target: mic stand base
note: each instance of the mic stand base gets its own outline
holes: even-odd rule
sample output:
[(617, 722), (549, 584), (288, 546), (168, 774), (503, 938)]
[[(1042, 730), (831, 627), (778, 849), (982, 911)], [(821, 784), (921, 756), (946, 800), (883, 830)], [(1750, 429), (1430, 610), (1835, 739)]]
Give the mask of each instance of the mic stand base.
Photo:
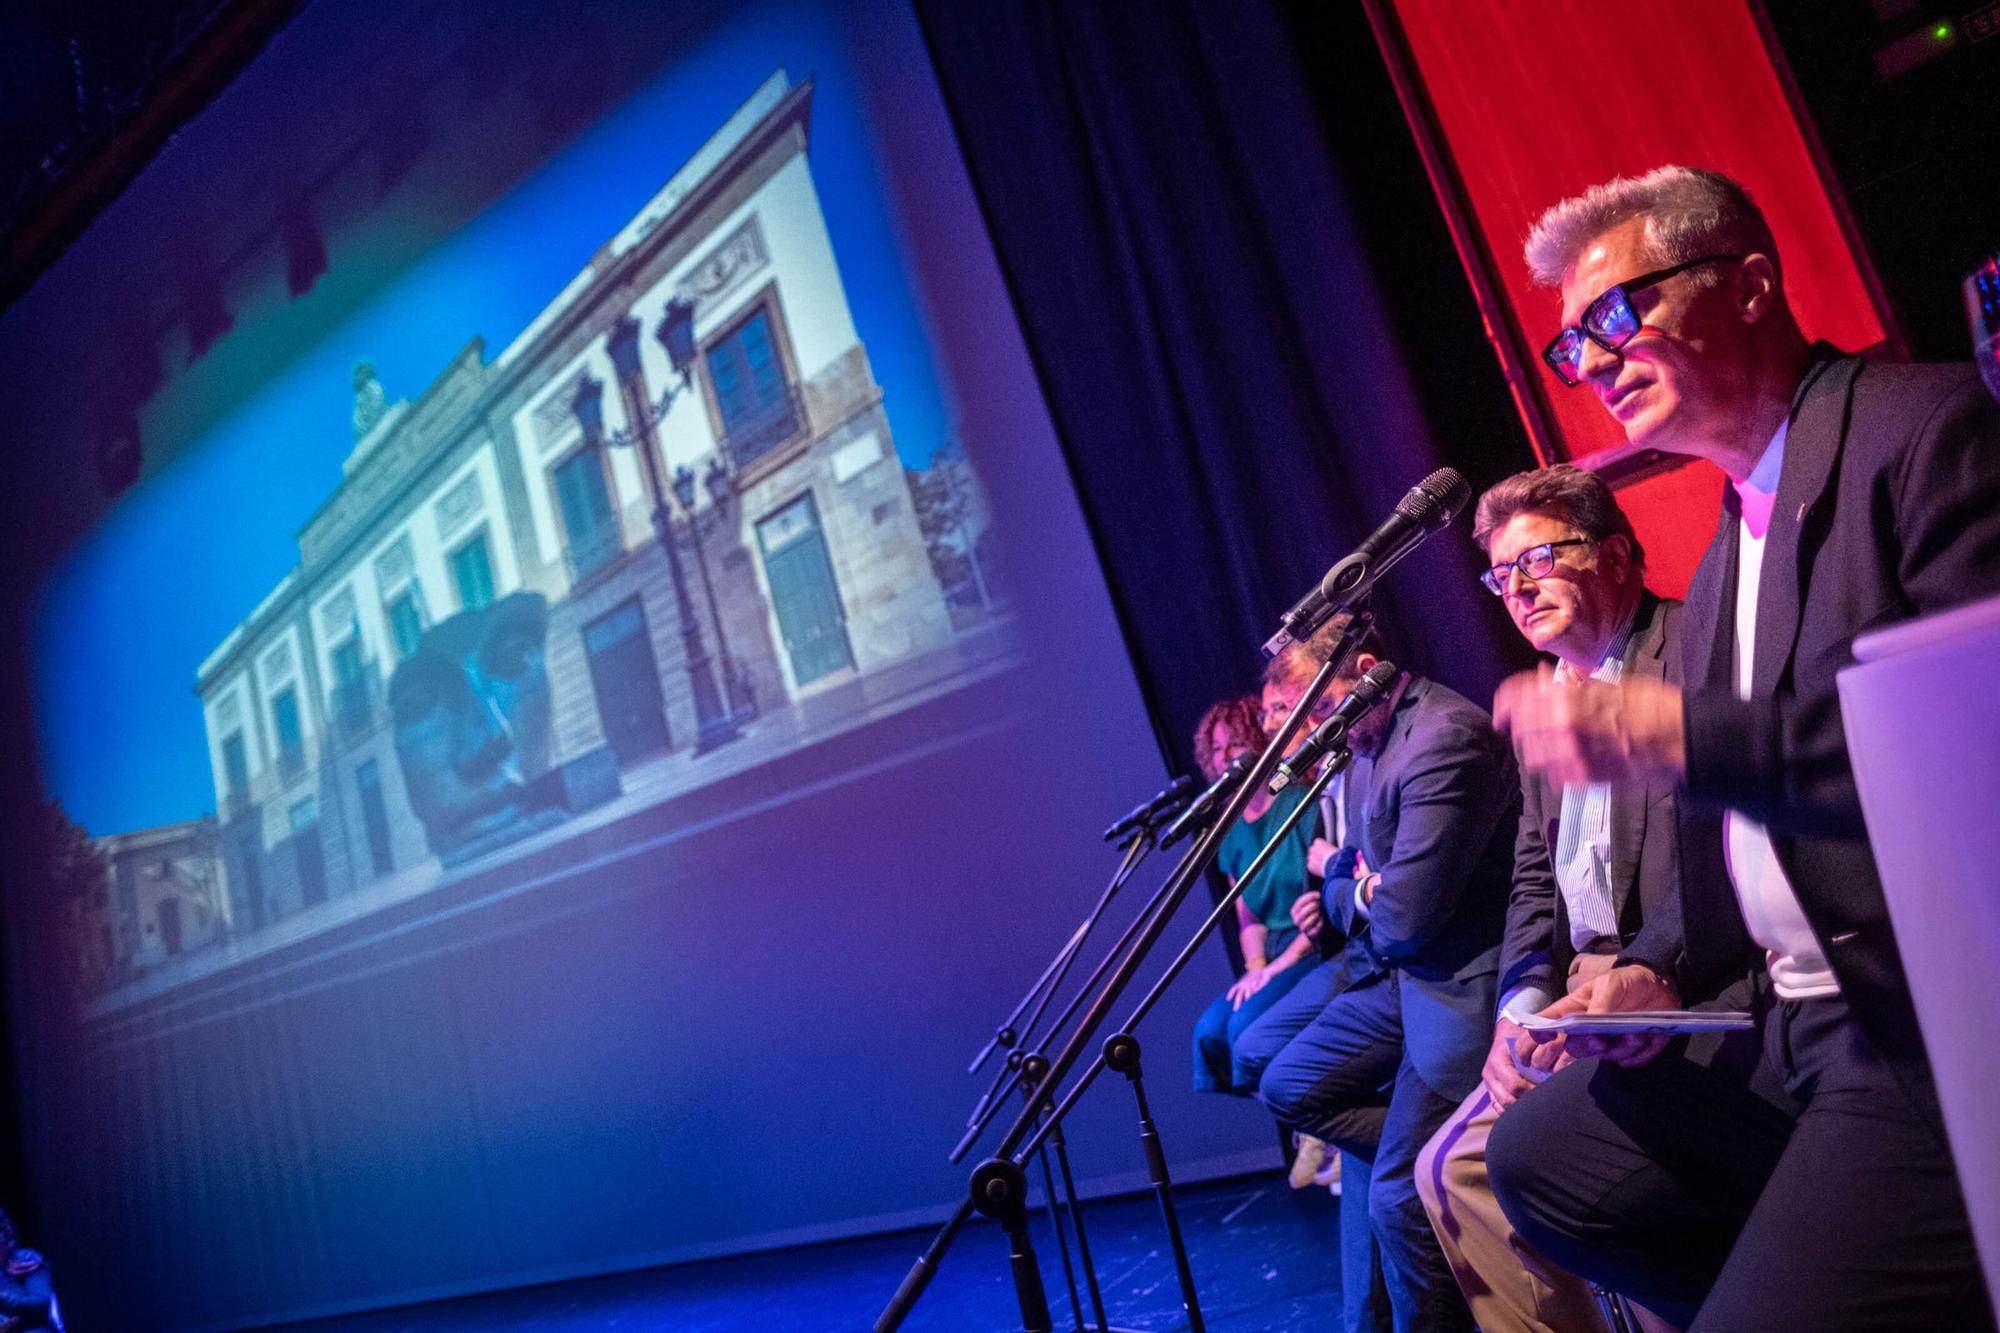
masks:
[(1139, 1115), (1141, 1141), (1150, 1180), (1159, 1203), (1175, 1264), (1190, 1333), (1206, 1333), (1189, 1257), (1172, 1197), (1172, 1185), (1163, 1146), (1143, 1088), (1139, 1041), (1127, 1030), (1107, 1038), (1102, 1049), (1107, 1067), (1126, 1076), (1133, 1090)]
[(971, 1179), (971, 1199), (974, 1209), (999, 1221), (1009, 1240), (1009, 1262), (1025, 1333), (1053, 1333), (1052, 1320), (1043, 1283), (1030, 1238), (1027, 1221), (1025, 1173), (1019, 1164), (1007, 1158), (990, 1158), (976, 1166)]

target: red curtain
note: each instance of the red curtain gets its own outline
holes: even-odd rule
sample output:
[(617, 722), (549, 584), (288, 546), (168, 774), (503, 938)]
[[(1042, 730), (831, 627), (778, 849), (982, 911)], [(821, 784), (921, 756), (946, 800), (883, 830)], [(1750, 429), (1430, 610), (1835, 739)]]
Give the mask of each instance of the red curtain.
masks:
[[(1742, 181), (1766, 213), (1783, 257), (1787, 292), (1807, 333), (1856, 351), (1888, 340), (1864, 262), (1853, 246), (1747, 0), (1677, 0), (1671, 5), (1614, 4), (1596, 0), (1385, 0), (1393, 16), (1389, 46), (1421, 137), (1432, 137), (1434, 182), (1466, 223), (1462, 257), (1485, 270), (1494, 337), (1509, 340), (1531, 435), (1558, 458), (1582, 458), (1623, 444), (1622, 434), (1586, 392), (1564, 393), (1539, 363), (1539, 349), (1556, 326), (1559, 302), (1555, 292), (1531, 286), (1520, 246), (1532, 222), (1545, 207), (1598, 181), (1671, 163), (1709, 167)], [(1627, 487), (1623, 496), (1656, 556), (1656, 583), (1668, 592), (1681, 589), (1713, 525), (1719, 475), (1706, 467)]]

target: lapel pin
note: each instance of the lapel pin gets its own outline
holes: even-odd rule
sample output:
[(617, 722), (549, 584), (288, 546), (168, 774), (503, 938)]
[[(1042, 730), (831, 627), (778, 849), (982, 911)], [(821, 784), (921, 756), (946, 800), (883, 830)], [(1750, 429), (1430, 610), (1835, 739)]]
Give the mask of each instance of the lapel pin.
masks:
[(1798, 507), (1795, 517), (1795, 521), (1802, 522), (1807, 508), (1805, 503), (1801, 502)]

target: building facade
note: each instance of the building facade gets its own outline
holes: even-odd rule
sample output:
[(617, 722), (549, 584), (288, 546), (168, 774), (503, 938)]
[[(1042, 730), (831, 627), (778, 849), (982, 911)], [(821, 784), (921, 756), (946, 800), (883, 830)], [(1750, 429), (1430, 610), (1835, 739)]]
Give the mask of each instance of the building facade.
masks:
[[(569, 786), (575, 773), (632, 775), (667, 758), (689, 759), (692, 784), (708, 750), (752, 737), (787, 709), (946, 644), (954, 632), (820, 210), (808, 155), (811, 88), (775, 73), (501, 353), (490, 358), (476, 336), (416, 401), (371, 402), (338, 486), (299, 533), (300, 562), (198, 669), (229, 900), (239, 934), (390, 877), (435, 875), (435, 839), (415, 815), (391, 706), (395, 675), (442, 622), (521, 592), (545, 599), (550, 764)], [(587, 434), (582, 403), (601, 404), (602, 428)], [(656, 332), (679, 319), (679, 357)]]
[(95, 838), (90, 843), (104, 866), (101, 897), (80, 903), (76, 935), (83, 983), (89, 991), (132, 978), (225, 938), (231, 927), (228, 898), (224, 887), (215, 819), (202, 819)]

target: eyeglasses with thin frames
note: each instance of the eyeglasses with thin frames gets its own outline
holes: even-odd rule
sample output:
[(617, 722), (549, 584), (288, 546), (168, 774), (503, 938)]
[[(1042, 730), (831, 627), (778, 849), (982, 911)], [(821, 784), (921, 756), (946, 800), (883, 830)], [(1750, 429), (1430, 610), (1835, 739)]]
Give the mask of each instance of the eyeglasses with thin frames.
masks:
[(1586, 339), (1615, 354), (1640, 333), (1643, 323), (1631, 304), (1632, 296), (1695, 267), (1716, 262), (1740, 262), (1742, 255), (1719, 254), (1701, 257), (1635, 277), (1607, 289), (1588, 304), (1578, 324), (1562, 329), (1544, 348), (1541, 356), (1567, 388), (1581, 384), (1581, 367)]
[(1547, 578), (1553, 571), (1556, 564), (1555, 551), (1570, 546), (1593, 544), (1589, 538), (1577, 538), (1544, 543), (1527, 548), (1510, 561), (1494, 565), (1480, 575), (1481, 582), (1494, 596), (1504, 596), (1510, 584), (1512, 571), (1518, 570), (1532, 581)]

